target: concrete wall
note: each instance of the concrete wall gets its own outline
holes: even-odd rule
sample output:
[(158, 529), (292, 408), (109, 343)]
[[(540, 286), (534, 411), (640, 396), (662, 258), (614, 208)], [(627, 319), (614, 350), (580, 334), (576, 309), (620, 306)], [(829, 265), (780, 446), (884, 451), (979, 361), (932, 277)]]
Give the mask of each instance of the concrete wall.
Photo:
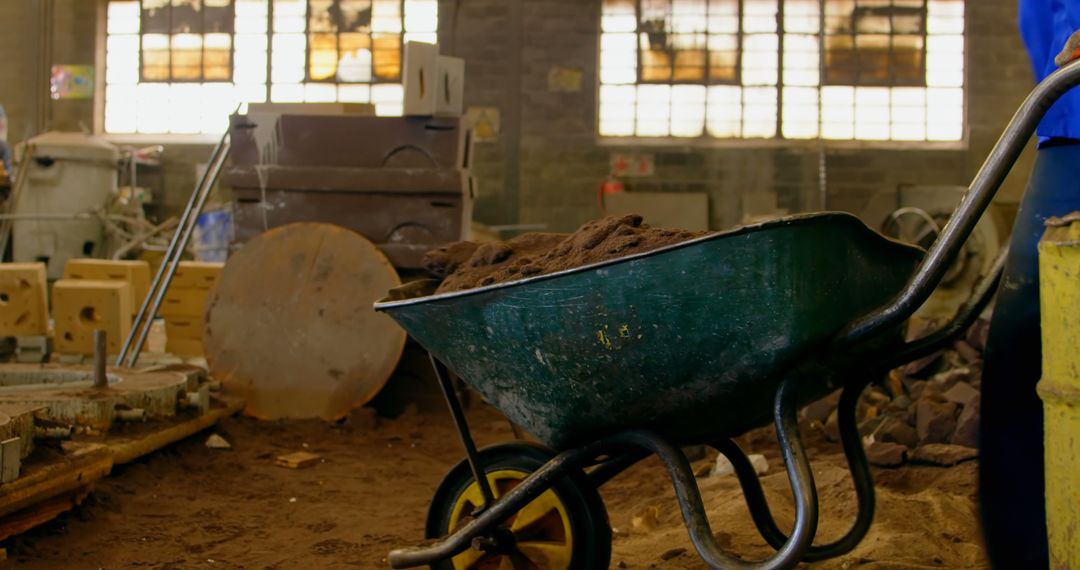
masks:
[[(440, 0), (440, 40), (444, 51), (467, 59), (466, 106), (497, 107), (500, 113), (501, 132), (497, 141), (478, 143), (474, 166), (481, 194), (475, 218), (488, 224), (539, 223), (555, 230), (569, 230), (598, 214), (596, 192), (609, 167), (610, 153), (620, 151), (652, 152), (655, 156), (656, 176), (630, 181), (630, 190), (709, 192), (713, 227), (730, 226), (741, 218), (740, 196), (747, 192), (776, 191), (780, 207), (794, 211), (819, 208), (817, 144), (761, 145), (614, 147), (600, 143), (595, 134), (599, 2), (578, 0)], [(826, 159), (830, 209), (860, 211), (873, 194), (905, 184), (967, 184), (1011, 115), (1031, 87), (1031, 75), (1015, 27), (1016, 0), (968, 0), (968, 148), (956, 150), (828, 148)], [(4, 0), (0, 2), (0, 102), (8, 110), (12, 143), (48, 127), (72, 131), (93, 124), (93, 104), (88, 101), (48, 101), (46, 71), (50, 63), (94, 63), (97, 6), (95, 0)], [(166, 189), (161, 201), (169, 212), (182, 205), (194, 181), (195, 166), (209, 155), (209, 145), (170, 145), (166, 151)], [(582, 70), (582, 89), (577, 92), (551, 92), (548, 88), (548, 72), (557, 65)], [(1001, 200), (1016, 202), (1030, 167), (1030, 150), (1008, 181)]]

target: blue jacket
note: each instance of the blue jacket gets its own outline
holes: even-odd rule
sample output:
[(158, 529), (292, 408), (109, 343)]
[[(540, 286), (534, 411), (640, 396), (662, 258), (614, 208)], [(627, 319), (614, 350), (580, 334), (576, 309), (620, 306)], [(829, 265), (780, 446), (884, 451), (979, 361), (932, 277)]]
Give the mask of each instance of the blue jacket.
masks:
[[(1057, 69), (1054, 59), (1063, 48), (1067, 40), (1080, 26), (1080, 0), (1019, 0), (1019, 28), (1035, 73), (1036, 80), (1040, 81)], [(1041, 142), (1051, 138), (1063, 138), (1080, 139), (1080, 87), (1069, 92), (1051, 108), (1036, 130)], [(968, 9), (974, 9), (971, 2)]]

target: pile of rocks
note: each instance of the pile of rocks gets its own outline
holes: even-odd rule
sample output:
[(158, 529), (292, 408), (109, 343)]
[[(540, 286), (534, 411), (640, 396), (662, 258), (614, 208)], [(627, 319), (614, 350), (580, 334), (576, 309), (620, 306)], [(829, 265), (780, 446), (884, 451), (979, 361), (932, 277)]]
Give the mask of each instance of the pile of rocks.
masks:
[[(874, 384), (865, 390), (857, 406), (856, 416), (869, 461), (876, 466), (895, 467), (907, 462), (948, 466), (977, 457), (982, 355), (986, 342), (988, 323), (980, 319), (968, 332), (965, 338), (954, 343), (951, 348), (891, 371), (884, 382)], [(840, 396), (838, 392), (801, 410), (802, 418), (819, 429), (832, 441), (839, 441), (837, 405)], [(918, 337), (932, 326), (926, 325), (910, 336)]]

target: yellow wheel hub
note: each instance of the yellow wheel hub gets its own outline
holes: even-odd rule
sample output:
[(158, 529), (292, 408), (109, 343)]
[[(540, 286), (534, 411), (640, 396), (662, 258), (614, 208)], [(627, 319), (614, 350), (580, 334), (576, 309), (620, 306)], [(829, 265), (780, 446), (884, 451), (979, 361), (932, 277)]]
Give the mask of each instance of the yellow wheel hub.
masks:
[[(542, 494), (503, 523), (502, 528), (509, 530), (514, 536), (516, 542), (510, 553), (486, 553), (471, 549), (453, 558), (452, 563), (455, 570), (563, 570), (569, 568), (573, 550), (572, 528), (565, 507), (553, 489)], [(449, 523), (449, 530), (455, 529), (484, 503), (478, 483), (474, 482), (457, 498)], [(491, 485), (493, 495), (497, 499), (518, 485), (529, 473), (511, 469), (488, 472), (487, 477)]]

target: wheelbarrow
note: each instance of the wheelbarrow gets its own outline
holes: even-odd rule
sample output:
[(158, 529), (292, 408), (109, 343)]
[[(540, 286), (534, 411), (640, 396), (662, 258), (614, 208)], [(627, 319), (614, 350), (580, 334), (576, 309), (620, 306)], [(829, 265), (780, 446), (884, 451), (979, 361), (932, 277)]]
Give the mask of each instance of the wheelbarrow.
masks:
[[(969, 326), (988, 303), (1000, 279), (1003, 254), (948, 325), (921, 339), (905, 343), (901, 327), (936, 287), (1049, 107), (1066, 91), (1080, 82), (1080, 63), (1073, 62), (1039, 84), (1017, 112), (936, 241), (927, 251), (882, 237), (849, 214), (835, 213), (798, 215), (702, 237), (652, 251), (546, 275), (464, 291), (431, 295), (432, 283), (412, 282), (376, 304), (428, 350), (467, 456), (449, 472), (434, 495), (427, 518), (427, 546), (392, 551), (387, 558), (392, 568), (608, 568), (611, 552), (611, 531), (598, 487), (640, 460), (656, 454), (668, 470), (693, 546), (712, 568), (776, 569), (847, 554), (865, 536), (874, 515), (874, 486), (854, 417), (859, 395), (874, 377), (944, 347)], [(849, 532), (829, 544), (813, 544), (818, 523), (818, 502), (812, 472), (797, 429), (797, 408), (840, 388), (839, 433), (856, 491), (859, 509)], [(757, 529), (776, 552), (764, 561), (746, 561), (723, 552), (713, 534), (689, 463), (679, 446), (704, 443), (731, 461)], [(774, 421), (794, 500), (795, 520), (789, 535), (778, 528), (749, 459), (731, 438)], [(449, 371), (544, 445), (514, 442), (476, 449)]]

